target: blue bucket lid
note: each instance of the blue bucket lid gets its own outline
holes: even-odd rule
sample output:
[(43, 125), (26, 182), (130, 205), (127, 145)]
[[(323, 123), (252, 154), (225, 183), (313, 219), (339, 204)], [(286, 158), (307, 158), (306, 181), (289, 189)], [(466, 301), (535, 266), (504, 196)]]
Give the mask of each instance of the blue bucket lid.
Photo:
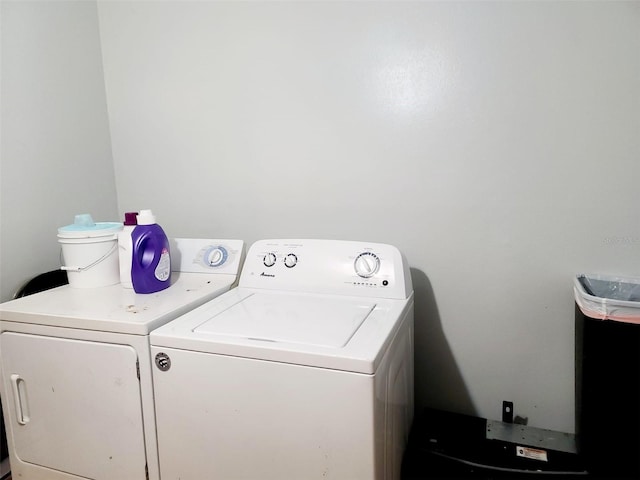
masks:
[(72, 238), (95, 237), (111, 235), (123, 229), (123, 224), (119, 222), (94, 222), (90, 214), (80, 214), (75, 216), (74, 223), (69, 225), (58, 228), (58, 236), (65, 238)]

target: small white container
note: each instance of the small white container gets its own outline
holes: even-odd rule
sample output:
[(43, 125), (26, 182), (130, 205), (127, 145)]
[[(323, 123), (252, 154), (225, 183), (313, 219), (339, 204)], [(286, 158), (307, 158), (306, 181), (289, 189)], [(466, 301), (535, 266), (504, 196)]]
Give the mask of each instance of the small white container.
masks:
[(137, 212), (126, 212), (125, 217), (123, 230), (118, 235), (119, 265), (120, 282), (123, 288), (133, 289), (132, 278), (132, 266), (133, 250), (132, 233), (137, 225)]
[(120, 280), (118, 249), (118, 234), (123, 228), (123, 224), (116, 222), (94, 222), (89, 214), (76, 215), (74, 224), (58, 228), (58, 241), (61, 245), (64, 264), (61, 268), (67, 271), (70, 286), (77, 288), (93, 288), (117, 284)]

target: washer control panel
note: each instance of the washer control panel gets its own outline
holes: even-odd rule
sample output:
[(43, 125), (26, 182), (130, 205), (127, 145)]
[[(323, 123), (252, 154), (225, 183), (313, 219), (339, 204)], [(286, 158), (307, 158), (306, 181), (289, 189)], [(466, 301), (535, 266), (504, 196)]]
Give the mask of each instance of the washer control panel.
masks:
[(198, 239), (176, 238), (170, 240), (172, 271), (178, 271), (196, 273), (220, 273), (237, 274), (240, 269), (244, 244), (242, 240)]
[(290, 291), (300, 291), (312, 293), (329, 293), (390, 298), (406, 298), (412, 289), (411, 281), (408, 267), (404, 258), (397, 248), (392, 245), (350, 241), (280, 239), (282, 240), (261, 240), (253, 244), (248, 251), (240, 278), (239, 286)]

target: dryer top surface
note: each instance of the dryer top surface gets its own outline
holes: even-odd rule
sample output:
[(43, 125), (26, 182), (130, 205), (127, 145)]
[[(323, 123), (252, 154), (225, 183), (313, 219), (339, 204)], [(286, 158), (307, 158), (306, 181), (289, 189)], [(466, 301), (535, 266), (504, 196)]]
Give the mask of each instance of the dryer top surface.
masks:
[(129, 334), (146, 335), (153, 329), (173, 319), (229, 290), (236, 279), (236, 275), (215, 275), (196, 273), (174, 272), (172, 276), (172, 285), (167, 289), (151, 294), (137, 294), (131, 289), (124, 288), (119, 284), (103, 287), (81, 289), (67, 285), (0, 304), (0, 329), (6, 330), (6, 322), (15, 322), (40, 325)]

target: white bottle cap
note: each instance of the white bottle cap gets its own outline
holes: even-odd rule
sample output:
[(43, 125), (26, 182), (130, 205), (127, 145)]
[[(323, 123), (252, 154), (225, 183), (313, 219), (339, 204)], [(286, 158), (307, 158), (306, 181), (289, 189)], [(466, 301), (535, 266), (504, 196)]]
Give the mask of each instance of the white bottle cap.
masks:
[(153, 214), (151, 210), (147, 209), (146, 210), (142, 209), (138, 214), (137, 217), (137, 224), (140, 225), (151, 225), (156, 223), (156, 218)]

